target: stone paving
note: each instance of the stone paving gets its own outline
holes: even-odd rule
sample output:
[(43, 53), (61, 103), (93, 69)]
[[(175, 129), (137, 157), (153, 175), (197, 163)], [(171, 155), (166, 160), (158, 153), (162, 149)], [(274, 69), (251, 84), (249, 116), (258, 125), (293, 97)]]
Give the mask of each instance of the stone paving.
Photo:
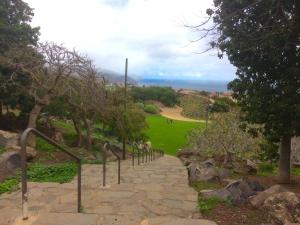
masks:
[(75, 177), (72, 182), (64, 184), (50, 183), (29, 183), (29, 205), (30, 217), (28, 221), (22, 221), (21, 216), (21, 192), (17, 191), (9, 194), (5, 194), (0, 197), (0, 225), (216, 225), (216, 223), (205, 220), (200, 220), (201, 216), (197, 207), (197, 193), (187, 184), (187, 172), (185, 168), (177, 158), (170, 156), (165, 156), (152, 162), (131, 168), (131, 160), (121, 161), (121, 184), (117, 184), (117, 162), (112, 162), (107, 165), (107, 187), (102, 188), (102, 165), (84, 165), (82, 172), (82, 197), (83, 213), (76, 213), (77, 204), (76, 179)]

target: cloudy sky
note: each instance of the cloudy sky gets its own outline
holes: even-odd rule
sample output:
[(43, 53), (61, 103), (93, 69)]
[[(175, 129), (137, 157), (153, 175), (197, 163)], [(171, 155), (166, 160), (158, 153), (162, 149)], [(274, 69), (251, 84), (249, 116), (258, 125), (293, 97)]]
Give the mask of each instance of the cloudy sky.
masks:
[(220, 60), (213, 51), (203, 54), (194, 54), (206, 49), (208, 40), (191, 44), (191, 40), (197, 38), (196, 34), (185, 28), (183, 24), (198, 24), (205, 18), (205, 9), (212, 5), (212, 0), (84, 0), (25, 0), (34, 10), (33, 26), (41, 26), (41, 40), (65, 44), (67, 47), (74, 48), (88, 55), (94, 60), (97, 67), (114, 71), (120, 73), (124, 73), (124, 58), (129, 57), (129, 72), (133, 77), (184, 79), (220, 80), (230, 80), (234, 78), (235, 68), (225, 59)]

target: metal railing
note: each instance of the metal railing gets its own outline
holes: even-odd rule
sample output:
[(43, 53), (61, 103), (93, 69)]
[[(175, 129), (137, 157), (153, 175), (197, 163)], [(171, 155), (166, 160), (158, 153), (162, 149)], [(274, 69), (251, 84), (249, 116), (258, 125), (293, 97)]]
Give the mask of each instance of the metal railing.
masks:
[(153, 148), (147, 149), (145, 146), (142, 148), (141, 149), (135, 141), (132, 145), (132, 150), (133, 148), (132, 155), (132, 167), (136, 166), (135, 165), (135, 156), (137, 156), (138, 165), (140, 165), (142, 163), (147, 163), (152, 161), (160, 157), (164, 156), (164, 152), (161, 150), (157, 150), (151, 149)]
[(108, 151), (112, 152), (115, 157), (117, 158), (118, 162), (118, 184), (120, 184), (121, 165), (121, 160), (120, 156), (116, 153), (114, 149), (110, 147), (110, 145), (107, 141), (104, 145), (102, 153), (103, 165), (103, 180), (102, 178), (103, 183), (102, 184), (104, 188), (106, 185), (106, 169), (107, 153)]
[(36, 129), (34, 128), (28, 128), (22, 133), (20, 142), (21, 146), (21, 168), (22, 196), (22, 206), (23, 220), (29, 219), (28, 218), (28, 198), (27, 177), (27, 155), (26, 150), (28, 137), (30, 133), (33, 133), (34, 135), (39, 137), (43, 139), (49, 143), (62, 151), (73, 158), (76, 161), (77, 165), (77, 171), (78, 175), (77, 184), (77, 212), (81, 212), (81, 159), (72, 153), (67, 150), (63, 147), (45, 135)]

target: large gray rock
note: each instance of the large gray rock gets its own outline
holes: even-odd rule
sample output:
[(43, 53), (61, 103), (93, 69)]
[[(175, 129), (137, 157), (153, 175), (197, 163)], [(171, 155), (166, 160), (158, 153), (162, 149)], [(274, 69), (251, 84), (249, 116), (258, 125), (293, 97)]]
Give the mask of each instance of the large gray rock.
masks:
[(3, 154), (2, 154), (0, 158), (0, 167), (8, 172), (13, 172), (15, 169), (20, 167), (21, 165), (21, 158), (19, 152), (7, 152)]
[(257, 167), (255, 163), (250, 160), (243, 160), (245, 161), (238, 162), (234, 162), (233, 165), (233, 171), (238, 174), (244, 175), (255, 174), (257, 173)]
[(286, 190), (286, 189), (279, 185), (275, 185), (267, 189), (266, 190), (259, 193), (252, 198), (250, 200), (251, 205), (257, 208), (261, 207), (267, 198), (271, 196), (279, 193), (287, 191)]
[(203, 163), (195, 162), (197, 161), (193, 162), (187, 167), (188, 169), (189, 181), (191, 182), (200, 181), (204, 181), (213, 182), (220, 181), (220, 178), (218, 170), (215, 168), (211, 162), (205, 161)]
[(19, 145), (19, 134), (6, 131), (0, 130), (0, 147), (8, 148), (11, 147)]
[(240, 179), (234, 181), (230, 183), (225, 187), (220, 189), (207, 191), (202, 191), (200, 195), (204, 198), (209, 198), (214, 197), (225, 200), (230, 200), (233, 204), (238, 205), (247, 201), (248, 201), (249, 197), (254, 196), (256, 193), (264, 190), (262, 186), (258, 183), (257, 182), (246, 179)]
[(299, 196), (292, 192), (282, 192), (269, 196), (264, 202), (263, 207), (266, 211), (270, 217), (272, 224), (277, 225), (300, 223), (300, 200)]

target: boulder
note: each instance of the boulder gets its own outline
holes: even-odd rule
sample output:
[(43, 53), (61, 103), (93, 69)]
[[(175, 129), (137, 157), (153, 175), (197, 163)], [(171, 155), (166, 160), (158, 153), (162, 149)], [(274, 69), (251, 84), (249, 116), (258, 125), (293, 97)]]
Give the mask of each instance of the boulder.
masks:
[[(33, 148), (29, 146), (27, 146), (26, 149), (27, 160), (30, 161), (36, 157), (37, 155), (37, 151)], [(19, 146), (12, 146), (6, 149), (8, 150), (6, 151), (11, 152), (18, 152), (18, 153), (20, 152), (20, 148), (22, 147)]]
[(252, 198), (250, 200), (251, 205), (257, 208), (261, 207), (266, 199), (271, 196), (279, 193), (287, 191), (286, 190), (286, 189), (279, 185), (275, 185), (267, 189), (266, 190), (259, 193)]
[(244, 178), (242, 179), (236, 180), (230, 183), (225, 187), (220, 189), (214, 190), (210, 190), (202, 191), (201, 194), (202, 197), (207, 198), (214, 197), (225, 200), (231, 200), (232, 204), (238, 205), (247, 201), (249, 197), (254, 195), (258, 192), (263, 190), (263, 188), (259, 183)]
[(10, 172), (14, 171), (16, 168), (20, 168), (21, 166), (21, 157), (19, 153), (20, 152), (7, 152), (3, 154), (2, 154), (0, 158), (0, 166), (1, 168)]
[(210, 163), (205, 163), (193, 162), (187, 167), (188, 169), (189, 181), (191, 182), (200, 181), (204, 181), (213, 182), (220, 181), (220, 179), (218, 171), (215, 167), (211, 166)]
[(250, 160), (244, 160), (246, 161), (238, 162), (234, 162), (233, 165), (233, 171), (238, 174), (245, 175), (252, 175), (257, 173), (257, 167), (255, 163)]
[(300, 200), (299, 196), (292, 192), (290, 192), (286, 191), (269, 196), (264, 202), (263, 205), (263, 209), (265, 209), (269, 216), (271, 221), (272, 221), (272, 224), (277, 225), (291, 224), (296, 223), (300, 223)]
[(19, 145), (19, 134), (6, 131), (0, 130), (0, 147), (8, 148), (11, 147)]

